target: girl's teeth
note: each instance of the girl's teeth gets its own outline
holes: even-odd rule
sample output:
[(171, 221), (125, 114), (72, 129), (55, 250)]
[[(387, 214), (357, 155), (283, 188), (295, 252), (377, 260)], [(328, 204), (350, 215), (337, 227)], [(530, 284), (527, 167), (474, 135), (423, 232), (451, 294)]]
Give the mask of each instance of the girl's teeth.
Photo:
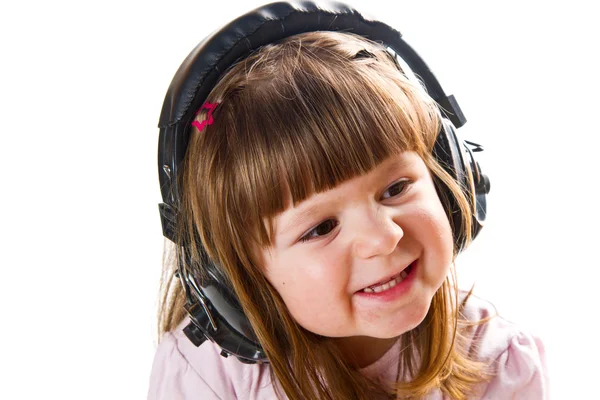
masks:
[(389, 289), (389, 283), (385, 283), (385, 284), (378, 286), (372, 289), (377, 293), (381, 292), (388, 289)]
[(402, 273), (394, 279), (390, 280), (390, 281), (378, 286), (366, 288), (362, 290), (367, 293), (379, 293), (394, 287), (404, 279), (407, 275), (403, 270)]

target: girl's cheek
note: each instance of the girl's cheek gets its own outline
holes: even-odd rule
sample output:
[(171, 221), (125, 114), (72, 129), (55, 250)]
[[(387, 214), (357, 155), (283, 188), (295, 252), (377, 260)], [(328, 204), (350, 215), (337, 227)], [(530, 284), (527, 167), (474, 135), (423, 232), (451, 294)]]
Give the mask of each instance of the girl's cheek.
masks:
[(340, 243), (330, 243), (329, 245), (319, 250), (318, 254), (309, 255), (302, 258), (309, 265), (306, 265), (306, 269), (304, 269), (306, 278), (318, 285), (324, 283), (333, 283), (332, 281), (339, 277), (339, 276), (344, 269), (339, 268), (339, 264), (344, 262), (344, 256), (340, 249)]
[(440, 250), (453, 249), (453, 239), (451, 226), (445, 211), (439, 200), (436, 201), (429, 201), (429, 204), (423, 204), (415, 205), (404, 217), (404, 228), (407, 234), (411, 234), (425, 246), (432, 246), (436, 247)]

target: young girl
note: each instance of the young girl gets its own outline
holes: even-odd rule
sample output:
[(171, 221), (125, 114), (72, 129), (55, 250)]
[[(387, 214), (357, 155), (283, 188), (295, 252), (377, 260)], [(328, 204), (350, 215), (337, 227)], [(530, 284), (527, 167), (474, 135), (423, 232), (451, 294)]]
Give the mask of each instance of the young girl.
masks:
[[(457, 289), (453, 260), (477, 232), (488, 183), (474, 163), (465, 163), (466, 180), (451, 162), (452, 144), (439, 138), (452, 130), (433, 98), (385, 46), (343, 27), (345, 17), (365, 21), (356, 11), (339, 4), (325, 9), (306, 1), (299, 6), (281, 2), (242, 17), (198, 46), (175, 77), (161, 119), (161, 158), (184, 147), (185, 159), (159, 159), (165, 204), (161, 206), (165, 235), (176, 243), (165, 264), (159, 319), (160, 339), (150, 379), (149, 399), (444, 399), (545, 399), (548, 392), (543, 346), (538, 339), (496, 315), (491, 305)], [(305, 17), (329, 27), (339, 22), (340, 29), (306, 29), (260, 45), (243, 57), (218, 49), (223, 38), (252, 47), (264, 23), (288, 29)], [(190, 135), (168, 146), (168, 129), (178, 126)], [(205, 52), (230, 60), (226, 70), (217, 63), (210, 70), (196, 63), (216, 63)], [(189, 84), (198, 75), (202, 84)], [(176, 101), (185, 103), (180, 113)]]

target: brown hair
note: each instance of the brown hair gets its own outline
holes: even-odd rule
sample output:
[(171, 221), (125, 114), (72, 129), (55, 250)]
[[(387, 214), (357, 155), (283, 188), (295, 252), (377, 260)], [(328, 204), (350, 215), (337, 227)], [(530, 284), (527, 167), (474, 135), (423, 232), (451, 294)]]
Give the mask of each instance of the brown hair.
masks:
[[(466, 399), (478, 383), (490, 377), (486, 367), (468, 355), (466, 338), (470, 323), (462, 318), (460, 313), (471, 293), (459, 304), (454, 268), (434, 296), (427, 316), (419, 326), (401, 336), (400, 370), (408, 372), (411, 380), (382, 386), (361, 375), (358, 366), (347, 362), (330, 339), (305, 330), (295, 322), (278, 293), (266, 279), (256, 261), (256, 249), (271, 245), (274, 217), (285, 209), (288, 199), (296, 204), (313, 194), (330, 189), (349, 179), (368, 172), (390, 156), (409, 150), (417, 152), (431, 171), (439, 195), (452, 226), (450, 200), (458, 204), (465, 229), (461, 233), (452, 225), (455, 236), (462, 235), (469, 243), (473, 200), (465, 196), (463, 189), (433, 158), (432, 149), (441, 124), (438, 107), (419, 84), (411, 83), (399, 69), (382, 46), (350, 33), (312, 32), (290, 37), (278, 43), (265, 46), (230, 68), (211, 92), (207, 101), (220, 103), (213, 115), (215, 122), (200, 133), (194, 129), (191, 135), (181, 179), (183, 188), (179, 227), (180, 243), (187, 243), (194, 261), (186, 267), (197, 269), (198, 239), (202, 242), (210, 257), (218, 262), (238, 297), (270, 362), (272, 380), (280, 395), (282, 389), (289, 399), (373, 399), (377, 393), (386, 397), (418, 398), (438, 387), (452, 399)], [(174, 264), (166, 261), (161, 284), (162, 299), (159, 309), (159, 334), (172, 330), (185, 316), (183, 290), (174, 275)], [(203, 121), (207, 113), (201, 112), (197, 118)]]

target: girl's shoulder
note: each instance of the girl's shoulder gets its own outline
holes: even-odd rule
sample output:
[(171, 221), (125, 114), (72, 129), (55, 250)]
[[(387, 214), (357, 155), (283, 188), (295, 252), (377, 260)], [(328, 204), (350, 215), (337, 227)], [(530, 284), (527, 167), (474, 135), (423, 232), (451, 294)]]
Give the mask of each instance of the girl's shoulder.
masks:
[(269, 365), (249, 364), (240, 363), (233, 355), (227, 358), (221, 356), (219, 347), (208, 340), (198, 347), (194, 346), (183, 332), (183, 328), (190, 322), (186, 317), (175, 330), (165, 333), (157, 348), (150, 377), (150, 385), (148, 395), (148, 400), (204, 399), (208, 400), (221, 399), (275, 399), (275, 393), (271, 383)]
[[(463, 332), (469, 344), (470, 353), (478, 355), (478, 359), (483, 360), (494, 358), (509, 349), (511, 345), (518, 341), (525, 341), (533, 343), (541, 342), (539, 338), (534, 334), (525, 330), (520, 326), (501, 315), (490, 301), (481, 298), (474, 294), (471, 294), (461, 312), (462, 316), (467, 323), (473, 326), (464, 330)], [(459, 300), (462, 301), (466, 296), (468, 292), (460, 290)]]
[[(469, 354), (474, 355), (476, 359), (488, 363), (493, 369), (495, 376), (492, 381), (483, 388), (483, 398), (547, 399), (549, 395), (549, 383), (545, 347), (539, 336), (522, 328), (499, 314), (493, 304), (472, 294), (462, 311), (463, 317), (472, 324), (490, 318), (487, 322), (476, 325), (466, 330), (465, 335), (467, 341)], [(461, 292), (463, 299), (467, 292)]]

